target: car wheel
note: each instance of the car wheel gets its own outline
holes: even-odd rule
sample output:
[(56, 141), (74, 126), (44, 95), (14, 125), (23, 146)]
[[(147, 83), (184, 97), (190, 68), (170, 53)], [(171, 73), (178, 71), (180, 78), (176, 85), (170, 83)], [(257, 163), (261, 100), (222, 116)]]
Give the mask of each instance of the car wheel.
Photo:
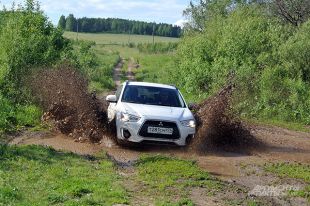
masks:
[(186, 146), (189, 146), (191, 144), (194, 137), (194, 135), (189, 135), (186, 139)]
[(121, 146), (122, 147), (134, 147), (134, 143), (130, 142), (129, 141), (116, 138), (117, 145)]

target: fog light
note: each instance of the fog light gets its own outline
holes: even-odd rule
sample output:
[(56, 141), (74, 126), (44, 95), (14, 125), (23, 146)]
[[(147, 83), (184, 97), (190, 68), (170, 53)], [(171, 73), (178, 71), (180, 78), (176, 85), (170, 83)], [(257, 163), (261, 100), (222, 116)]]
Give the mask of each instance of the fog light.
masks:
[(127, 129), (123, 129), (123, 134), (124, 138), (128, 139), (129, 137), (130, 139), (131, 134)]

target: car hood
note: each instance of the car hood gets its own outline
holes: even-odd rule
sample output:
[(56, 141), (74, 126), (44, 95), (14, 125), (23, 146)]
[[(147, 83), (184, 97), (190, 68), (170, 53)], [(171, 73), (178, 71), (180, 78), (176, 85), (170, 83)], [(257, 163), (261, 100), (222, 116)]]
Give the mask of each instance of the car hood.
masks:
[(193, 119), (193, 116), (189, 109), (187, 108), (170, 107), (164, 106), (148, 105), (140, 104), (126, 103), (122, 103), (123, 109), (123, 111), (130, 114), (147, 117), (147, 118), (164, 119), (178, 120)]

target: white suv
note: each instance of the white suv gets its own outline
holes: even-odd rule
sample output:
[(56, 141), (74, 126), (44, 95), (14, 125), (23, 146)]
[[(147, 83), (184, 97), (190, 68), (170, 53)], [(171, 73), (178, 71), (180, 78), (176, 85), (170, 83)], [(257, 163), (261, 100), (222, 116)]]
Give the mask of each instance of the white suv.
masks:
[(116, 121), (117, 139), (118, 143), (135, 142), (159, 142), (172, 143), (181, 146), (185, 146), (193, 137), (195, 133), (195, 120), (192, 113), (186, 104), (180, 92), (176, 87), (168, 85), (142, 82), (131, 82), (125, 81), (118, 89), (115, 95), (108, 95), (105, 99), (109, 102), (108, 115), (109, 121)]

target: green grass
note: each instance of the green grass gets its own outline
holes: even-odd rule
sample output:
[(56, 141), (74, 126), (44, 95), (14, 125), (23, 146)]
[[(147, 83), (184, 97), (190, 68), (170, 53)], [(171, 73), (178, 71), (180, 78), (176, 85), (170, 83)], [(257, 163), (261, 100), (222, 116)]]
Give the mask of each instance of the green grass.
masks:
[[(92, 33), (79, 33), (78, 35), (78, 39), (83, 40), (93, 41), (97, 43), (98, 44), (103, 44), (107, 45), (112, 44), (117, 44), (119, 45), (131, 43), (137, 44), (140, 43), (152, 43), (153, 41), (153, 37), (148, 35), (136, 35), (120, 34), (100, 33), (96, 34)], [(155, 42), (178, 42), (180, 38), (163, 37), (155, 36)], [(76, 39), (77, 35), (75, 32), (66, 32), (65, 31), (64, 36), (71, 39)]]
[(159, 205), (179, 205), (180, 202), (187, 202), (183, 205), (190, 205), (194, 204), (189, 200), (189, 194), (192, 188), (197, 187), (205, 188), (208, 191), (213, 192), (222, 189), (222, 184), (218, 181), (211, 177), (208, 172), (206, 172), (200, 169), (195, 162), (166, 157), (164, 156), (145, 156), (140, 158), (139, 162), (137, 164), (137, 181), (142, 183), (146, 187), (143, 191), (145, 194), (154, 197)]
[(89, 88), (91, 91), (95, 91), (99, 93), (105, 91), (113, 89), (115, 85), (114, 86), (113, 75), (113, 70), (115, 66), (119, 61), (120, 58), (118, 52), (113, 51), (104, 49), (101, 45), (95, 45), (93, 48), (95, 54), (98, 58), (98, 65), (93, 72), (93, 78), (92, 78), (90, 83)]
[(307, 199), (310, 204), (310, 185), (309, 185), (302, 190), (294, 191), (290, 191), (289, 194), (290, 196), (299, 197), (307, 198)]
[(152, 82), (161, 83), (172, 84), (172, 82), (169, 82), (169, 71), (173, 70), (174, 64), (173, 58), (173, 54), (142, 54), (144, 55), (137, 56), (135, 59), (136, 62), (139, 62), (140, 66), (140, 68), (136, 70), (135, 75), (137, 80), (140, 81)]
[(307, 198), (307, 199), (310, 204), (310, 165), (294, 163), (278, 163), (274, 164), (269, 164), (265, 166), (265, 170), (276, 174), (281, 177), (285, 177), (294, 178), (302, 180), (307, 184), (309, 185), (304, 188), (304, 189), (297, 191), (291, 191), (288, 193), (292, 196), (297, 196)]
[(200, 187), (205, 189), (209, 192), (214, 192), (222, 189), (222, 183), (210, 176), (207, 172), (203, 171), (197, 166), (195, 162), (160, 156), (147, 156), (140, 158), (134, 169), (137, 171), (131, 178), (139, 184), (142, 189), (131, 194), (126, 191), (122, 184), (123, 180), (121, 176), (117, 175), (116, 169), (112, 162), (103, 155), (91, 156), (82, 156), (71, 153), (60, 152), (48, 147), (36, 146), (16, 146), (0, 145), (0, 205), (71, 205), (101, 205), (130, 204), (131, 200), (137, 195), (146, 195), (153, 198), (153, 203), (158, 206), (190, 206), (194, 205), (189, 196), (191, 189), (195, 187)]
[(20, 147), (0, 145), (0, 205), (81, 205), (112, 205), (118, 203), (128, 203), (128, 197), (126, 192), (121, 185), (119, 176), (117, 175), (112, 163), (103, 157), (97, 159), (80, 156), (70, 153), (66, 153), (58, 152), (53, 149), (36, 146), (24, 146)]
[(270, 172), (272, 172), (280, 176), (281, 177), (287, 177), (300, 179), (306, 182), (309, 182), (310, 184), (310, 165), (301, 164), (293, 163), (277, 163), (273, 164), (270, 164), (266, 165), (265, 169)]
[(102, 47), (102, 49), (107, 50), (105, 51), (110, 51), (119, 53), (119, 55), (123, 58), (128, 59), (132, 57), (136, 57), (140, 55), (139, 50), (135, 48), (131, 48), (127, 46), (117, 45), (98, 45)]
[[(139, 81), (152, 82), (167, 84), (174, 85), (171, 76), (176, 75), (177, 71), (177, 66), (174, 60), (174, 53), (158, 54), (146, 54), (140, 53), (134, 56), (135, 61), (141, 65), (135, 72), (136, 79)], [(180, 89), (184, 97), (187, 102), (197, 102), (206, 98), (206, 96), (199, 96), (198, 94), (188, 93), (185, 88), (181, 87), (178, 89)]]

